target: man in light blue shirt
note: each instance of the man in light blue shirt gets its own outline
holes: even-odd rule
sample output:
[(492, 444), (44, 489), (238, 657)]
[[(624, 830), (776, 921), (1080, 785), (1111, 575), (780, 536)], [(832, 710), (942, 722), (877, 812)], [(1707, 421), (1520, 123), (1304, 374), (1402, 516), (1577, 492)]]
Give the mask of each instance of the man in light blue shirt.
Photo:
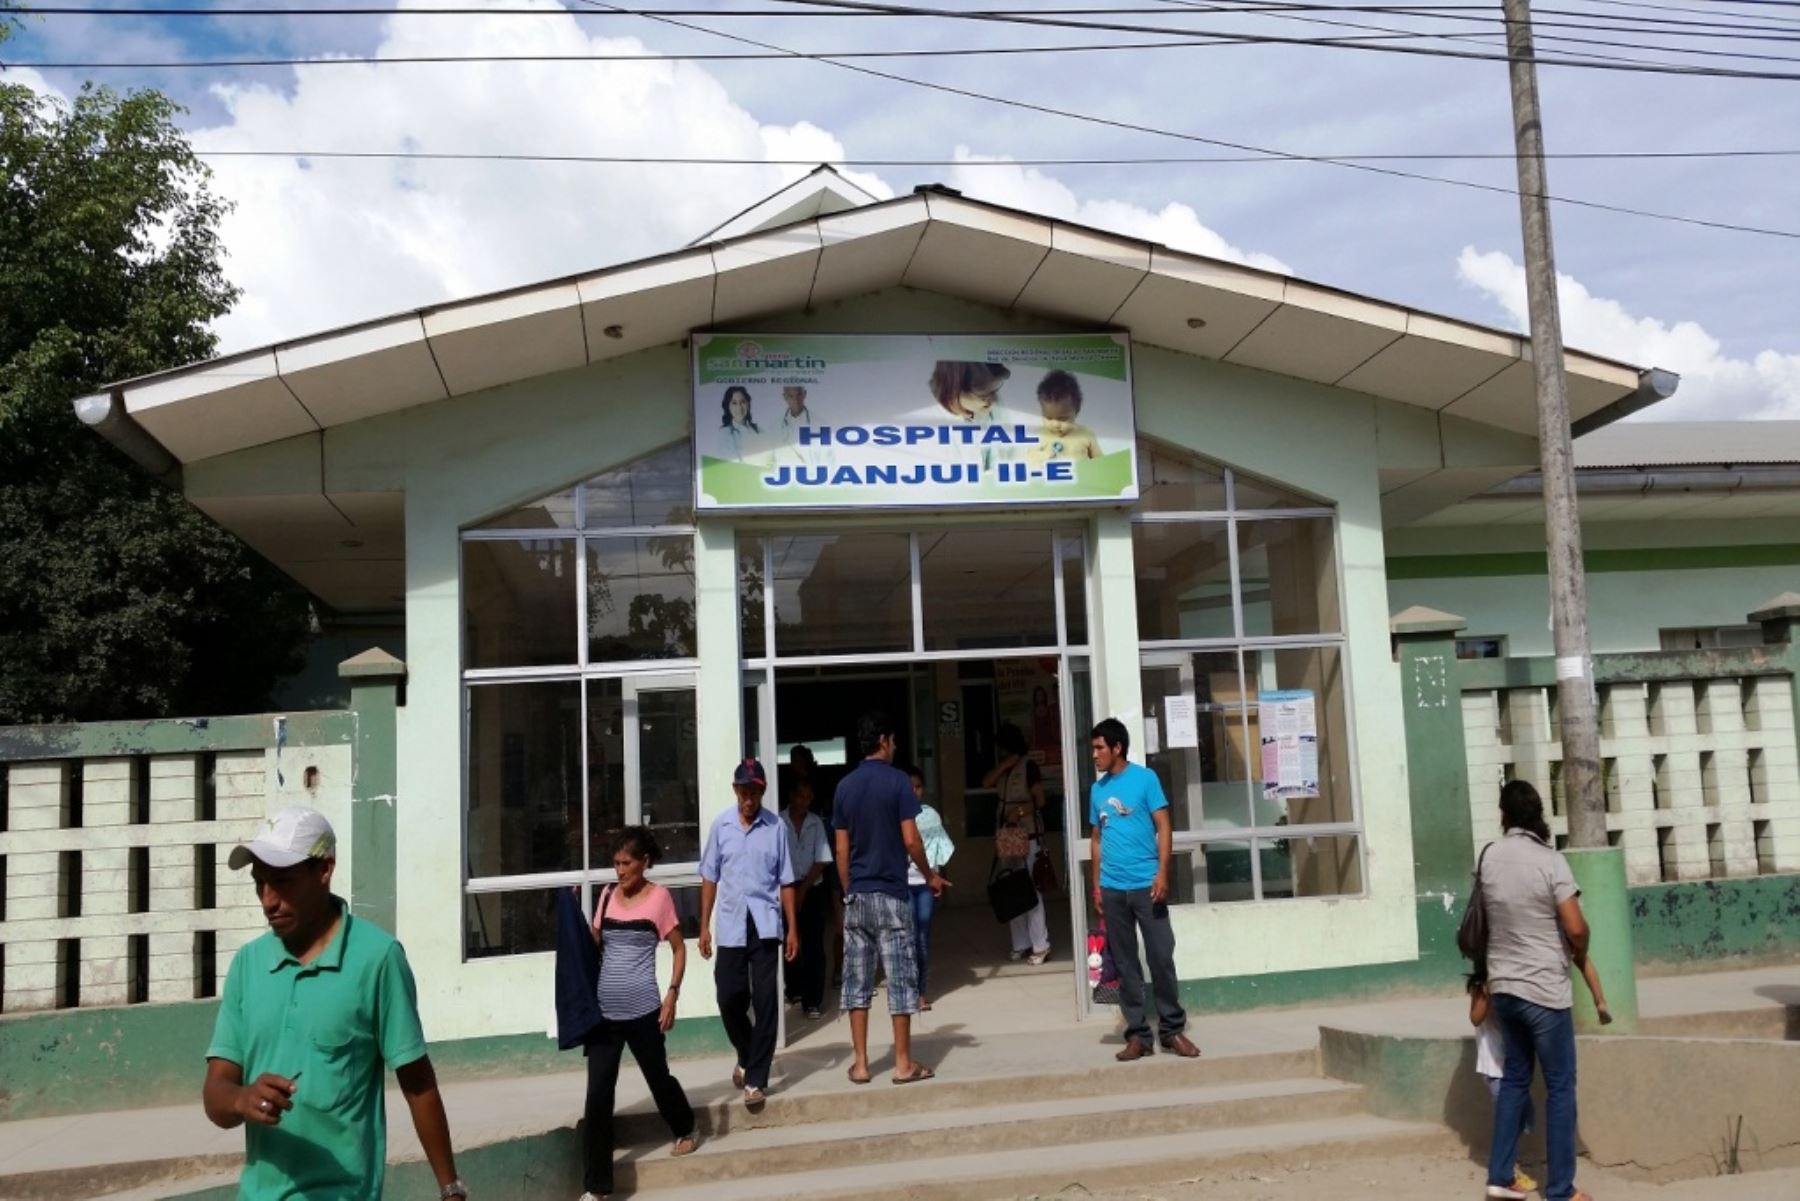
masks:
[(754, 758), (744, 760), (734, 772), (735, 808), (720, 815), (709, 831), (699, 868), (702, 879), (699, 948), (701, 956), (711, 960), (714, 941), (712, 919), (717, 905), (719, 958), (714, 970), (720, 1016), (737, 1056), (733, 1085), (743, 1089), (745, 1106), (755, 1113), (763, 1107), (776, 1042), (779, 999), (778, 964), (783, 956), (791, 963), (798, 954), (794, 869), (787, 832), (780, 817), (761, 806), (767, 779), (762, 767)]
[(1125, 1063), (1153, 1054), (1138, 945), (1141, 932), (1149, 965), (1163, 1049), (1184, 1057), (1199, 1056), (1199, 1049), (1185, 1036), (1186, 1017), (1179, 1000), (1179, 984), (1174, 962), (1175, 943), (1168, 907), (1172, 829), (1167, 801), (1157, 775), (1146, 767), (1128, 762), (1129, 733), (1120, 721), (1108, 717), (1093, 728), (1090, 741), (1096, 778), (1090, 790), (1091, 856), (1094, 875), (1094, 905), (1104, 918), (1106, 936), (1120, 975), (1120, 1003), (1126, 1022), (1126, 1045), (1115, 1057)]

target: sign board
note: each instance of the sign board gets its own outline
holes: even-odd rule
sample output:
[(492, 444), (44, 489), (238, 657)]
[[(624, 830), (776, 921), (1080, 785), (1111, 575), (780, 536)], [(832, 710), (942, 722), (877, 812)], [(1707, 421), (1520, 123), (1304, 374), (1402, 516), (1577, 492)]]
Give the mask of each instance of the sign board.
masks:
[(765, 335), (709, 333), (693, 335), (694, 439), (699, 510), (854, 509), (1062, 503), (1130, 503), (1138, 494), (1129, 340), (1124, 334), (1030, 335)]

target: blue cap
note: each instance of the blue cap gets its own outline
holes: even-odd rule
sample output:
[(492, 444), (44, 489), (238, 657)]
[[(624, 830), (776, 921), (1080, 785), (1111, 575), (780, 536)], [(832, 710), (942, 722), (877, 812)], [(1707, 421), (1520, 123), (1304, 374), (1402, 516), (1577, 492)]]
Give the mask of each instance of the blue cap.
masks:
[(767, 778), (764, 770), (759, 761), (752, 757), (744, 759), (737, 767), (734, 773), (733, 783), (734, 787), (743, 786), (766, 790)]

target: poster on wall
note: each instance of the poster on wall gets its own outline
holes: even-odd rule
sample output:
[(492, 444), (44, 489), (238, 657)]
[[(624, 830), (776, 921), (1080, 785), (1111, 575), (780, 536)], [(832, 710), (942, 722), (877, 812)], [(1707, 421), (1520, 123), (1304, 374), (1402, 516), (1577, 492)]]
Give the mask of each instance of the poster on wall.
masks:
[(1000, 721), (1017, 726), (1026, 739), (1032, 759), (1048, 774), (1061, 769), (1062, 743), (1056, 660), (1052, 659), (1010, 659), (997, 661), (994, 666), (996, 698)]
[(1263, 797), (1270, 801), (1318, 796), (1319, 790), (1318, 748), (1314, 694), (1310, 689), (1264, 691), (1259, 694), (1258, 719), (1261, 740)]
[(1130, 502), (1138, 496), (1129, 340), (1125, 334), (1023, 335), (777, 335), (706, 333), (693, 335), (694, 439), (699, 510), (837, 509)]

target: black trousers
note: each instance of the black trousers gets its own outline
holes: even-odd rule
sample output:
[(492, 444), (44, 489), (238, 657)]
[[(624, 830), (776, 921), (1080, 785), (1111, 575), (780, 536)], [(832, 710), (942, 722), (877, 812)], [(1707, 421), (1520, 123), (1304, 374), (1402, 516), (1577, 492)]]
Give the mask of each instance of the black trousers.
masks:
[(785, 990), (789, 999), (798, 1000), (805, 1010), (818, 1010), (822, 1008), (826, 984), (826, 939), (831, 915), (832, 893), (823, 879), (809, 889), (797, 915), (799, 954), (795, 960), (784, 964)]
[(584, 1122), (584, 1190), (603, 1196), (613, 1193), (614, 1108), (616, 1087), (623, 1052), (628, 1046), (650, 1089), (659, 1112), (675, 1140), (693, 1134), (695, 1127), (694, 1113), (680, 1083), (671, 1074), (657, 1011), (622, 1023), (604, 1019), (587, 1043), (587, 1088)]
[(1102, 888), (1101, 895), (1106, 934), (1120, 977), (1120, 1003), (1126, 1025), (1126, 1037), (1149, 1044), (1152, 1035), (1143, 972), (1138, 953), (1140, 932), (1150, 970), (1150, 987), (1158, 1020), (1158, 1037), (1164, 1041), (1184, 1032), (1187, 1018), (1179, 1000), (1179, 984), (1174, 961), (1175, 942), (1167, 906), (1150, 901), (1150, 889), (1118, 890)]
[(759, 939), (753, 918), (746, 914), (747, 933), (744, 947), (719, 946), (716, 951), (715, 984), (722, 1023), (745, 1074), (746, 1087), (766, 1089), (777, 1041), (779, 1008), (777, 969), (781, 961), (781, 939)]

